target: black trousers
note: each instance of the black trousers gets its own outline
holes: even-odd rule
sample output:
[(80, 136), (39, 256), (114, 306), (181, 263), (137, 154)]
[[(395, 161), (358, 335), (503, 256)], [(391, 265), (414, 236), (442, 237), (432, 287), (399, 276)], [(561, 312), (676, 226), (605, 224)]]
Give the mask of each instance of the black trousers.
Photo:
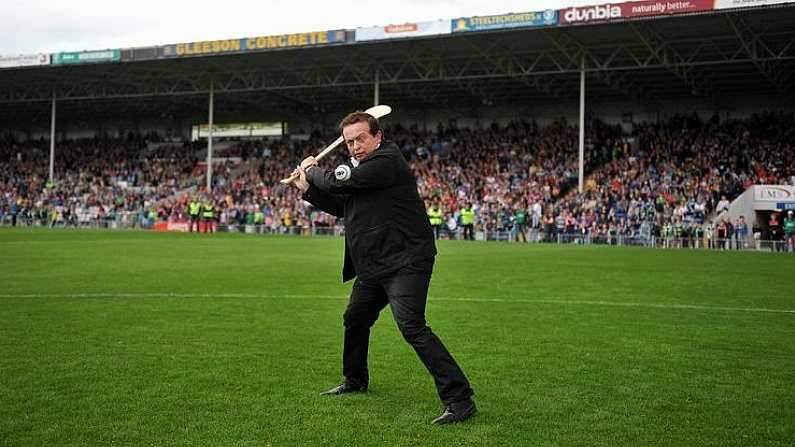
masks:
[(359, 386), (367, 386), (369, 381), (367, 362), (370, 329), (377, 319), (381, 310), (389, 304), (398, 327), (404, 338), (413, 348), (433, 378), (440, 398), (444, 404), (448, 404), (468, 399), (474, 394), (464, 373), (439, 339), (426, 324), (425, 313), (427, 295), (431, 273), (402, 271), (378, 281), (363, 281), (357, 278), (354, 284), (349, 303), (344, 315), (345, 330), (343, 356), (343, 374), (347, 382)]
[(465, 224), (467, 225), (463, 225), (463, 236), (465, 240), (474, 240), (473, 231), (473, 224)]

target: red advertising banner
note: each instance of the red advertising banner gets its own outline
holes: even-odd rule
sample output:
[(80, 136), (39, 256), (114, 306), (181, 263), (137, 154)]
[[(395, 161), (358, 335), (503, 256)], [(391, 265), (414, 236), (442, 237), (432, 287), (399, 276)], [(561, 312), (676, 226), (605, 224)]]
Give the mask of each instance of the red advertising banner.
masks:
[(655, 16), (708, 11), (713, 9), (714, 0), (675, 0), (669, 1), (645, 0), (641, 1), (567, 8), (560, 11), (559, 18), (561, 24), (585, 23), (626, 18)]
[(713, 9), (714, 0), (679, 0), (675, 1), (643, 1), (626, 3), (621, 5), (623, 17), (630, 17), (651, 16), (709, 11)]
[(159, 232), (189, 232), (189, 221), (168, 221), (166, 222), (155, 222), (153, 227), (154, 231)]

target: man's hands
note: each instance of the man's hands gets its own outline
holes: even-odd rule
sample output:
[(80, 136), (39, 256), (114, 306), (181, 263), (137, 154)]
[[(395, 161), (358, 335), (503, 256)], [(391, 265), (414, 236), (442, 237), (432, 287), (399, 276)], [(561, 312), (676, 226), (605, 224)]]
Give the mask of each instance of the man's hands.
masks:
[(310, 156), (303, 160), (299, 166), (291, 173), (291, 177), (294, 176), (298, 176), (291, 184), (298, 189), (302, 194), (306, 192), (309, 188), (309, 184), (306, 178), (306, 171), (317, 166), (317, 161), (314, 157)]
[(306, 170), (299, 166), (291, 173), (291, 177), (296, 175), (298, 176), (291, 184), (299, 190), (303, 195), (309, 188), (309, 184), (306, 178)]
[(307, 171), (311, 168), (317, 166), (317, 162), (315, 158), (316, 157), (309, 156), (302, 161), (300, 165), (300, 168), (305, 169), (303, 170)]

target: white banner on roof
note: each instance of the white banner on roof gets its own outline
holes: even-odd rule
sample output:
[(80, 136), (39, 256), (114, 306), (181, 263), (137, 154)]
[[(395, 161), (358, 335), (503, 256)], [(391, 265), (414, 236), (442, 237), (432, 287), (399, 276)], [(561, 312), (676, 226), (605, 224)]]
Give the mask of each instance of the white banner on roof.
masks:
[(425, 36), (445, 34), (451, 34), (452, 29), (451, 24), (451, 20), (440, 20), (435, 21), (415, 22), (400, 24), (381, 26), (358, 28), (355, 31), (355, 41), (364, 41), (388, 39)]
[(36, 54), (12, 56), (0, 56), (0, 68), (47, 65), (50, 63), (50, 58), (49, 54)]
[(792, 2), (794, 0), (715, 0), (714, 8), (717, 9), (740, 8), (758, 6), (779, 4)]

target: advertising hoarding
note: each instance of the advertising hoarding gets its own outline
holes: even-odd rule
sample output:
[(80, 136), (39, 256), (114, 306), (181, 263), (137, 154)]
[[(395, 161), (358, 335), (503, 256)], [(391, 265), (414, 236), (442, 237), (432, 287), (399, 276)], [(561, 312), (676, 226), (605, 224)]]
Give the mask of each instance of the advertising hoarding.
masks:
[(637, 17), (647, 17), (708, 11), (713, 9), (713, 0), (680, 0), (668, 1), (647, 0), (632, 2), (574, 7), (564, 9), (559, 11), (559, 24), (587, 23)]
[(436, 20), (438, 21), (417, 22), (360, 28), (356, 28), (355, 37), (355, 41), (367, 41), (389, 39), (428, 36), (447, 34), (452, 33), (451, 20)]
[(36, 54), (12, 56), (0, 56), (0, 68), (23, 67), (38, 66), (50, 64), (50, 58), (49, 54), (39, 53), (41, 54)]
[(77, 52), (61, 52), (52, 55), (52, 64), (56, 65), (73, 64), (99, 63), (104, 62), (113, 62), (121, 60), (121, 53), (120, 49), (109, 49), (105, 50), (101, 50)]
[(554, 26), (558, 24), (558, 12), (554, 10), (543, 11), (505, 14), (499, 15), (481, 16), (463, 17), (452, 20), (452, 33), (475, 31), (481, 31), (512, 28), (529, 27)]
[(202, 56), (220, 54), (239, 53), (274, 49), (304, 47), (341, 43), (346, 41), (346, 30), (332, 30), (324, 31), (240, 38), (172, 44), (160, 47), (160, 56), (165, 58), (192, 56)]

